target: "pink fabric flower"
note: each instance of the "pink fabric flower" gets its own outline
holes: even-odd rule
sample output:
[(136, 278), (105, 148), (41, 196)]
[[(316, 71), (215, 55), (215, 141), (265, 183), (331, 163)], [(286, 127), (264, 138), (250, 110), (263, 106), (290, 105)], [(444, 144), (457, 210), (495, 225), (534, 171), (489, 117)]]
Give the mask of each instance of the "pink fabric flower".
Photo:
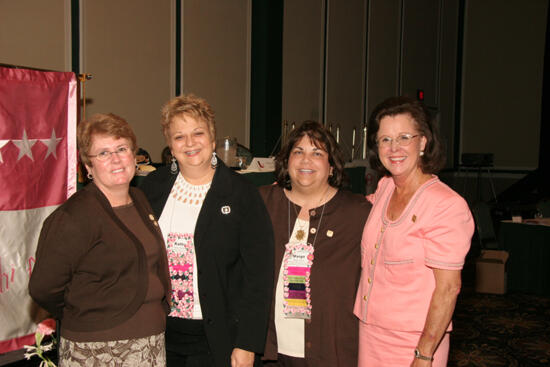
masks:
[(52, 318), (50, 318), (45, 320), (38, 324), (37, 330), (40, 334), (44, 336), (53, 334), (55, 332), (56, 326), (56, 321)]

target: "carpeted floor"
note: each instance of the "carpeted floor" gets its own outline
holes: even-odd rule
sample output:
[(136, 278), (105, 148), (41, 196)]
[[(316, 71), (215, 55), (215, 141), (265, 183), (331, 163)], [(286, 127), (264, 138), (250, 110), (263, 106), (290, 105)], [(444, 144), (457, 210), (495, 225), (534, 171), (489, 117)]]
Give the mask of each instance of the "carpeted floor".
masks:
[(449, 367), (480, 367), (499, 366), (508, 367), (523, 366), (527, 367), (544, 366), (550, 366), (550, 298), (518, 293), (512, 293), (505, 295), (475, 294), (472, 287), (465, 287), (459, 297), (454, 316), (454, 330), (451, 336), (451, 345), (449, 361)]
[[(449, 367), (527, 367), (550, 366), (550, 298), (518, 293), (511, 293), (504, 295), (496, 295), (478, 294), (473, 291), (473, 280), (466, 270), (464, 278), (464, 286), (458, 300), (454, 316), (454, 330), (451, 336), (451, 345), (449, 361)], [(8, 367), (27, 367), (40, 365), (37, 359), (9, 364)]]

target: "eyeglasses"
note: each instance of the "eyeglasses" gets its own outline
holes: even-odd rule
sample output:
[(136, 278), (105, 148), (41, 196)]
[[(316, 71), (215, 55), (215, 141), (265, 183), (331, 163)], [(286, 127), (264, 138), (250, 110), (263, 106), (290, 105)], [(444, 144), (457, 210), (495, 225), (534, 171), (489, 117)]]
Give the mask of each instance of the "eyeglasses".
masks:
[(410, 134), (402, 134), (395, 138), (396, 139), (386, 136), (381, 137), (377, 140), (377, 144), (381, 147), (391, 147), (391, 146), (394, 140), (398, 146), (407, 146), (411, 143), (414, 138), (420, 136), (419, 134), (414, 135)]
[(119, 147), (113, 151), (108, 151), (106, 150), (99, 153), (95, 155), (87, 155), (91, 158), (96, 158), (100, 161), (105, 161), (110, 158), (112, 154), (116, 154), (120, 157), (125, 157), (130, 154), (131, 151), (128, 146), (121, 146)]

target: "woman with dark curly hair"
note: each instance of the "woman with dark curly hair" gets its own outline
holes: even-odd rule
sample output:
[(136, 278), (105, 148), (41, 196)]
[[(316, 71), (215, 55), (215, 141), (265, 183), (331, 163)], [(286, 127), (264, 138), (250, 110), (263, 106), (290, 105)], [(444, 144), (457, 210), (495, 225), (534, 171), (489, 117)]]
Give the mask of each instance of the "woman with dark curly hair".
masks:
[(396, 97), (388, 99), (376, 107), (369, 122), (367, 139), (370, 151), (371, 166), (386, 176), (379, 181), (376, 193), (367, 197), (374, 205), (365, 227), (362, 242), (362, 273), (354, 310), (360, 320), (359, 337), (359, 366), (446, 366), (449, 347), (449, 332), (451, 328), (451, 318), (461, 285), (461, 270), (469, 248), (474, 226), (472, 216), (464, 199), (437, 178), (435, 174), (443, 167), (444, 157), (438, 134), (427, 110), (419, 101), (405, 97)]
[(360, 241), (362, 230), (371, 206), (363, 196), (341, 190), (344, 173), (344, 160), (334, 137), (319, 123), (308, 121), (290, 133), (288, 141), (276, 158), (277, 185), (259, 188), (271, 218), (275, 235), (275, 265), (274, 294), (265, 352), (265, 366), (291, 366), (344, 367), (355, 366), (357, 362), (358, 321), (352, 313), (353, 302), (360, 274)]

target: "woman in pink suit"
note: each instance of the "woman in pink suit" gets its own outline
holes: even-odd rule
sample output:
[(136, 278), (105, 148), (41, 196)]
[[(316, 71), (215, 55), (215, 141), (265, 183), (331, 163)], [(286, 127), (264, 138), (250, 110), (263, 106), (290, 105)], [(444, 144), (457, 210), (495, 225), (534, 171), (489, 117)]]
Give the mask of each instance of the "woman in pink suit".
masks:
[(420, 102), (406, 97), (393, 97), (376, 107), (369, 122), (368, 137), (372, 167), (379, 170), (384, 176), (379, 182), (376, 192), (368, 197), (373, 206), (363, 234), (362, 247), (362, 273), (353, 313), (360, 319), (359, 340), (359, 367), (376, 366), (447, 366), (451, 320), (461, 283), (461, 270), (469, 248), (474, 226), (472, 216), (464, 199), (437, 178), (435, 174), (444, 164), (443, 150), (428, 111)]

